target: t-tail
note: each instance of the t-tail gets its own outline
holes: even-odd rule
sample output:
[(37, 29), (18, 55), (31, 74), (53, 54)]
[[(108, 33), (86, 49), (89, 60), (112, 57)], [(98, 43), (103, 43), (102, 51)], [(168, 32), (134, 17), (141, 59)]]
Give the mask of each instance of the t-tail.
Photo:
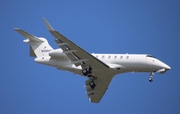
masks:
[(18, 28), (14, 28), (14, 30), (15, 30), (27, 39), (23, 40), (23, 42), (31, 44), (30, 45), (30, 56), (34, 56), (38, 58), (39, 57), (44, 57), (49, 56), (49, 52), (53, 50), (53, 48), (51, 47), (46, 39), (41, 37), (37, 37), (22, 30)]

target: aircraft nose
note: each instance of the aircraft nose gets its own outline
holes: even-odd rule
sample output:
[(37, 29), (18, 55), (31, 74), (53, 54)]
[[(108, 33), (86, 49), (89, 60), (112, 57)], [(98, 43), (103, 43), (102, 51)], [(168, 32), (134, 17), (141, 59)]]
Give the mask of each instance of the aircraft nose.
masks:
[(167, 69), (165, 70), (170, 70), (171, 68), (171, 67), (164, 63), (163, 64), (163, 68)]
[(165, 68), (168, 70), (170, 70), (172, 68), (169, 66), (167, 64)]

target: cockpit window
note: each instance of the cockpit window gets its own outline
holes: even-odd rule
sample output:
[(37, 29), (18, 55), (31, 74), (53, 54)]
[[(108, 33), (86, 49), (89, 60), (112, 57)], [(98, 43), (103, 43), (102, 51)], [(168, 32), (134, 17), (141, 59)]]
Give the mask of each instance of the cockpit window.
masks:
[(156, 58), (154, 56), (150, 55), (146, 55), (146, 57)]

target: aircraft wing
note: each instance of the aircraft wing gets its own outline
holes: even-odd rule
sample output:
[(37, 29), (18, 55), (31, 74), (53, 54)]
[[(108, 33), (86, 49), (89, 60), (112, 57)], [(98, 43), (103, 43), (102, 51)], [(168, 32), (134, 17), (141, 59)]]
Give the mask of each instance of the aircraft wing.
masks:
[[(115, 75), (109, 74), (101, 74), (100, 77), (99, 77), (94, 81), (95, 85), (92, 85), (93, 81), (90, 79), (88, 79), (85, 83), (86, 92), (87, 96), (88, 97), (90, 102), (97, 103), (99, 103), (105, 93), (108, 88), (108, 87), (114, 76)], [(93, 87), (94, 86), (96, 87)]]
[(71, 61), (71, 63), (75, 64), (77, 66), (81, 65), (83, 67), (87, 66), (87, 65), (92, 67), (94, 71), (95, 70), (98, 70), (98, 72), (102, 72), (108, 70), (109, 68), (109, 66), (98, 59), (90, 54), (74, 43), (68, 39), (60, 33), (52, 28), (50, 24), (43, 18), (43, 19), (45, 23), (47, 28), (52, 35), (56, 38), (55, 40), (58, 46), (59, 44), (60, 48), (64, 51), (62, 52), (65, 53)]
[[(60, 33), (52, 28), (50, 24), (47, 22), (45, 18), (43, 18), (47, 28), (52, 35), (56, 38), (55, 40), (56, 42), (60, 47), (63, 51), (63, 53), (65, 53), (71, 61), (71, 63), (76, 64), (74, 65), (79, 66), (79, 64), (82, 68), (86, 66), (90, 66), (92, 67), (92, 71), (94, 75), (97, 78), (93, 79), (89, 78), (85, 83), (86, 84), (85, 86), (87, 93), (88, 96), (90, 100), (90, 102), (98, 103), (101, 99), (106, 91), (109, 85), (115, 74), (112, 74), (109, 69), (111, 68), (106, 64), (90, 54), (74, 43), (68, 39)], [(81, 73), (77, 73), (81, 75), (83, 74)], [(92, 85), (91, 85), (92, 83), (96, 83)]]

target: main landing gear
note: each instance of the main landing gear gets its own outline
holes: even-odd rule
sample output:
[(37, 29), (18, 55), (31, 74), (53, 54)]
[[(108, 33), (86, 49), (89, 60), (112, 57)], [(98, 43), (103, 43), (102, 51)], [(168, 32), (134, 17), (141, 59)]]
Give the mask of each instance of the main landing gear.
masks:
[(88, 83), (88, 84), (92, 90), (94, 89), (97, 83), (96, 82), (97, 78), (92, 75), (92, 68), (90, 66), (86, 66), (82, 71), (83, 75), (89, 77), (91, 81), (89, 82)]
[(89, 82), (89, 86), (92, 88), (90, 89), (94, 89), (97, 83), (96, 80), (96, 78), (95, 78), (93, 79), (92, 79), (90, 83)]
[[(90, 78), (89, 82), (86, 82), (89, 84), (87, 84), (91, 89), (92, 90), (96, 87), (97, 83), (97, 79), (92, 73), (92, 68), (90, 66), (86, 66), (82, 71), (83, 75), (89, 77)], [(95, 93), (90, 93), (93, 94)]]
[(150, 75), (149, 79), (148, 77), (149, 82), (153, 82), (153, 80), (154, 72), (151, 72)]
[(92, 68), (89, 66), (85, 66), (87, 67), (83, 69), (82, 72), (84, 76), (92, 77), (92, 73), (91, 75), (92, 71)]

